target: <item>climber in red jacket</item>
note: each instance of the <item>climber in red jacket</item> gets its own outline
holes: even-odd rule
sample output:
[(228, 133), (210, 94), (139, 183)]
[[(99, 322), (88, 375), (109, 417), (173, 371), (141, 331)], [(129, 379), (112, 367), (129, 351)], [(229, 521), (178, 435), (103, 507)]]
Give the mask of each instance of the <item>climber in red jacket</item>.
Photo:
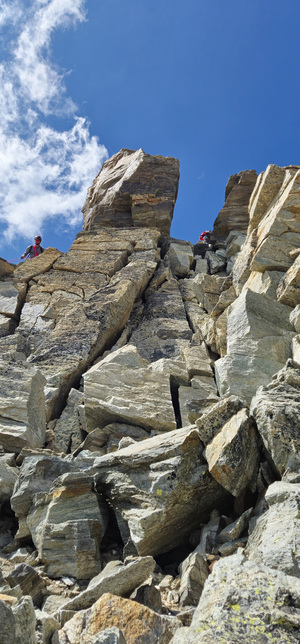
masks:
[(207, 230), (209, 231), (203, 231), (199, 237), (199, 241), (205, 243), (209, 243), (210, 239), (211, 231)]

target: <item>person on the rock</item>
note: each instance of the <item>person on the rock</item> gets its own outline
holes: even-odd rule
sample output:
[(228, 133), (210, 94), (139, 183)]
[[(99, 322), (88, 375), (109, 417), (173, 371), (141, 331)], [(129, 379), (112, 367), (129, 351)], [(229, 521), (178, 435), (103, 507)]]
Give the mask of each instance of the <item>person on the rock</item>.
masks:
[(211, 231), (207, 230), (209, 231), (203, 231), (199, 237), (199, 241), (205, 243), (209, 243), (210, 239)]
[(26, 248), (25, 252), (21, 255), (20, 259), (24, 259), (26, 257), (32, 258), (36, 257), (45, 251), (43, 247), (41, 247), (41, 243), (42, 239), (40, 235), (36, 235), (34, 238), (34, 245), (31, 245)]

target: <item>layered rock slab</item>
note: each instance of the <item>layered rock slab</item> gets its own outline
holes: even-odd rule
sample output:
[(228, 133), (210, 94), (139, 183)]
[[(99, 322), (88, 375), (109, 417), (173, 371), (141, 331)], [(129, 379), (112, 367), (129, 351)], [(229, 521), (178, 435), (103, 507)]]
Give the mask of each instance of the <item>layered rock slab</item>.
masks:
[(77, 472), (75, 473), (67, 473), (56, 479), (53, 486), (48, 493), (37, 494), (33, 499), (33, 504), (27, 517), (27, 523), (40, 558), (46, 566), (48, 576), (56, 578), (65, 575), (70, 575), (80, 579), (90, 579), (100, 571), (100, 556), (99, 547), (107, 526), (108, 518), (108, 511), (104, 502), (93, 491), (92, 481), (86, 474)]
[(154, 156), (145, 154), (142, 149), (135, 151), (123, 149), (103, 164), (102, 168), (88, 192), (86, 201), (82, 210), (83, 214), (84, 230), (90, 230), (99, 227), (157, 227), (164, 236), (169, 234), (173, 211), (177, 195), (179, 175), (179, 160), (170, 157)]
[(44, 389), (45, 379), (39, 370), (35, 366), (8, 363), (2, 359), (0, 366), (1, 389), (0, 394), (0, 443), (6, 451), (15, 452), (21, 451), (22, 447), (42, 447), (45, 441), (46, 427), (45, 402)]
[(289, 320), (291, 309), (260, 294), (247, 289), (232, 304), (228, 317), (227, 340), (227, 355), (215, 362), (217, 386), (221, 395), (228, 394), (243, 395), (249, 402), (259, 386), (268, 382), (272, 377), (285, 363), (291, 355), (291, 342), (294, 335), (294, 329)]
[(114, 510), (123, 540), (128, 551), (136, 552), (140, 555), (155, 555), (168, 551), (184, 542), (193, 529), (207, 519), (213, 507), (227, 500), (228, 494), (209, 474), (207, 465), (202, 454), (203, 448), (196, 428), (189, 427), (169, 432), (163, 436), (154, 437), (95, 460), (97, 488), (104, 491)]
[(84, 375), (84, 388), (86, 427), (88, 433), (98, 427), (102, 428), (113, 422), (121, 422), (139, 426), (147, 430), (169, 431), (176, 428), (176, 424), (170, 389), (170, 379), (167, 373), (159, 373), (140, 356), (136, 348), (132, 345), (127, 345), (105, 358)]

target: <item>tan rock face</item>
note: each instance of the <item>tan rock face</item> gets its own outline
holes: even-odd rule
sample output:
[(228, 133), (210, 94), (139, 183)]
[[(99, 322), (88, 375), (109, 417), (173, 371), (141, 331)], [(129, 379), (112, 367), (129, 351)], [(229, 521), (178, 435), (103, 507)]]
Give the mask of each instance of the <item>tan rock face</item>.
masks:
[(246, 232), (249, 220), (248, 207), (250, 197), (255, 185), (257, 177), (255, 170), (251, 170), (241, 172), (236, 175), (232, 175), (229, 180), (226, 188), (225, 197), (225, 203), (214, 224), (213, 235), (215, 239), (226, 239), (228, 234), (232, 229)]
[(55, 633), (52, 639), (52, 644), (59, 644), (69, 642), (69, 644), (89, 644), (93, 635), (97, 634), (109, 627), (116, 626), (121, 630), (127, 644), (137, 644), (141, 641), (145, 644), (151, 644), (155, 641), (166, 644), (170, 641), (176, 629), (181, 623), (168, 617), (159, 615), (150, 609), (136, 602), (106, 593), (94, 604), (92, 608), (81, 612), (67, 622), (63, 629)]
[(109, 227), (147, 227), (158, 228), (163, 235), (169, 234), (172, 217), (178, 189), (179, 171), (179, 160), (168, 157), (146, 155), (143, 150), (133, 151), (124, 149), (103, 164), (102, 168), (88, 192), (86, 201), (82, 209), (84, 221), (84, 230), (88, 230)]

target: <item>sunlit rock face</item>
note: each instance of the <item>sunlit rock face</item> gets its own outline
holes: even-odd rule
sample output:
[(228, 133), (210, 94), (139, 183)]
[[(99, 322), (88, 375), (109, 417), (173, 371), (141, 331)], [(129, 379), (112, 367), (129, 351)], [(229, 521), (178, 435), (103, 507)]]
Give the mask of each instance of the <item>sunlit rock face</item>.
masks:
[(100, 227), (147, 227), (158, 228), (163, 235), (169, 235), (175, 202), (177, 195), (179, 176), (179, 160), (170, 157), (154, 156), (145, 154), (142, 149), (135, 151), (124, 149), (103, 164), (102, 168), (88, 192), (86, 201), (83, 207), (83, 227), (85, 231), (94, 230)]
[(225, 206), (217, 217), (210, 245), (168, 237), (178, 186), (178, 160), (123, 149), (105, 164), (89, 191), (84, 208), (84, 227), (66, 253), (49, 248), (40, 256), (13, 267), (0, 259), (0, 554), (1, 558), (0, 589), (1, 627), (7, 642), (114, 642), (119, 644), (157, 641), (176, 644), (254, 641), (299, 642), (299, 580), (300, 388), (300, 168), (270, 166), (258, 177), (253, 169), (231, 176), (226, 189)]

